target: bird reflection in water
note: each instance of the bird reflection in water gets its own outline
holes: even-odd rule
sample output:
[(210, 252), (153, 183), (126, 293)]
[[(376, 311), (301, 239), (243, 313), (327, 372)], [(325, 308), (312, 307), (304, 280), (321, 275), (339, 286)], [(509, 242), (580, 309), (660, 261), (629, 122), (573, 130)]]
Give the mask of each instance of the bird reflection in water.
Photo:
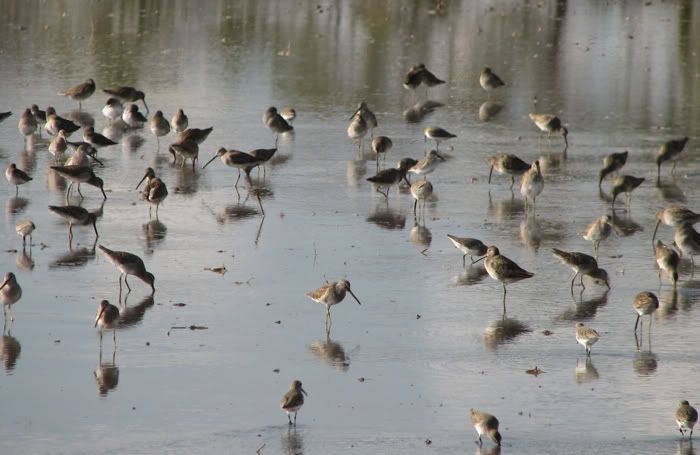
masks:
[(361, 180), (364, 183), (363, 177), (367, 174), (367, 161), (363, 160), (357, 160), (353, 161), (346, 161), (346, 175), (348, 184), (354, 187), (358, 187)]
[(301, 433), (297, 433), (296, 426), (292, 427), (288, 427), (287, 432), (282, 434), (282, 439), (281, 444), (284, 451), (287, 455), (301, 455), (304, 451), (304, 447), (303, 438)]
[(479, 107), (478, 114), (479, 119), (483, 122), (487, 122), (493, 118), (503, 109), (504, 105), (498, 102), (486, 101)]
[(99, 239), (95, 238), (93, 243), (90, 248), (82, 247), (72, 248), (72, 240), (69, 240), (69, 250), (56, 258), (49, 264), (49, 269), (60, 268), (76, 268), (84, 266), (88, 263), (88, 261), (95, 258), (96, 246)]
[(350, 359), (347, 355), (342, 345), (338, 341), (333, 341), (330, 337), (330, 326), (327, 325), (328, 329), (325, 340), (317, 340), (308, 345), (308, 350), (318, 359), (327, 363), (331, 366), (344, 371), (347, 371), (350, 365)]
[(120, 118), (102, 129), (101, 134), (111, 140), (115, 142), (121, 142), (125, 132), (128, 127)]
[(644, 351), (644, 338), (643, 334), (638, 336), (636, 332), (634, 334), (637, 351), (633, 360), (633, 368), (636, 374), (640, 376), (648, 376), (653, 374), (657, 371), (658, 364), (656, 355), (652, 352), (651, 341), (651, 333), (649, 330), (648, 334), (647, 345), (647, 349)]
[(431, 100), (425, 100), (425, 101), (417, 103), (407, 109), (403, 112), (403, 116), (404, 120), (408, 123), (417, 123), (422, 121), (427, 115), (432, 113), (438, 108), (444, 106), (444, 104), (437, 101)]
[(158, 219), (156, 218), (142, 225), (142, 229), (145, 236), (145, 247), (147, 253), (152, 253), (156, 246), (157, 246), (165, 239), (167, 232), (167, 226)]
[(599, 374), (593, 363), (589, 355), (585, 360), (586, 361), (577, 359), (576, 363), (575, 374), (575, 378), (577, 383), (581, 384), (595, 381), (599, 379)]
[(32, 254), (31, 245), (30, 246), (27, 254), (27, 250), (24, 246), (22, 249), (17, 251), (16, 260), (15, 262), (18, 269), (23, 271), (28, 272), (34, 269), (35, 263), (32, 258)]
[(525, 215), (520, 224), (520, 238), (522, 243), (527, 247), (529, 251), (536, 254), (538, 252), (543, 236), (543, 232), (541, 224), (537, 220), (533, 212), (526, 212)]
[(181, 167), (180, 165), (173, 165), (175, 173), (175, 180), (174, 191), (176, 194), (187, 195), (192, 195), (196, 193), (198, 189), (200, 177), (201, 174), (192, 169), (190, 166)]
[(123, 306), (120, 310), (119, 321), (118, 319), (117, 328), (122, 329), (134, 327), (141, 323), (145, 315), (146, 311), (154, 306), (154, 301), (153, 296), (150, 295), (145, 297), (137, 304), (131, 306), (127, 305), (128, 293), (124, 299)]
[(485, 268), (481, 263), (473, 264), (467, 267), (458, 275), (454, 277), (454, 284), (458, 286), (469, 286), (481, 283), (488, 275), (488, 273)]
[(21, 351), (21, 346), (18, 340), (11, 335), (11, 327), (7, 329), (7, 321), (3, 328), (3, 335), (0, 341), (0, 356), (7, 374), (11, 374), (15, 367)]
[(678, 441), (678, 447), (677, 454), (680, 455), (695, 455), (695, 451), (693, 447), (693, 443), (692, 439), (686, 440), (682, 439)]
[(673, 182), (667, 183), (662, 183), (661, 181), (657, 181), (655, 185), (656, 193), (658, 198), (666, 202), (675, 203), (681, 203), (683, 204), (687, 203), (687, 198), (685, 192), (677, 185)]
[(421, 254), (425, 255), (426, 251), (430, 248), (432, 240), (432, 234), (430, 230), (424, 225), (419, 224), (418, 220), (414, 218), (414, 222), (410, 232), (409, 238), (411, 242), (418, 250)]
[(626, 209), (624, 218), (617, 215), (617, 211), (613, 209), (611, 219), (611, 225), (616, 234), (621, 237), (625, 237), (630, 236), (637, 232), (643, 231), (643, 227), (638, 223), (634, 221), (631, 217), (631, 212)]
[(110, 391), (116, 389), (119, 381), (119, 369), (116, 365), (116, 345), (112, 351), (111, 362), (107, 361), (103, 362), (103, 357), (101, 349), (100, 351), (98, 368), (94, 371), (94, 375), (98, 391), (100, 397), (105, 398)]
[(130, 134), (123, 137), (121, 142), (122, 146), (122, 153), (127, 155), (132, 154), (138, 151), (145, 143), (145, 139), (141, 135), (137, 134)]
[(503, 317), (492, 322), (486, 327), (484, 337), (484, 343), (487, 351), (494, 351), (500, 346), (511, 342), (520, 335), (526, 333), (531, 332), (531, 329), (523, 323), (515, 319), (506, 317), (504, 314)]
[(513, 220), (518, 216), (523, 213), (525, 208), (523, 200), (515, 197), (515, 194), (511, 189), (509, 197), (499, 201), (493, 201), (490, 190), (488, 193), (488, 216), (490, 221), (494, 223), (503, 223), (507, 221)]
[(574, 302), (574, 304), (561, 313), (556, 318), (557, 320), (570, 321), (586, 321), (592, 319), (596, 314), (598, 309), (606, 305), (610, 290), (606, 289), (602, 295), (598, 294), (588, 297), (584, 300), (584, 292), (583, 288), (580, 292), (578, 300), (572, 295)]
[(501, 451), (501, 446), (499, 445), (488, 446), (488, 448), (485, 444), (484, 446), (477, 446), (475, 454), (476, 455), (500, 455)]
[(73, 121), (75, 123), (84, 128), (87, 127), (94, 127), (95, 121), (94, 117), (90, 114), (86, 112), (80, 111), (72, 111), (63, 115), (63, 117)]
[(684, 311), (691, 311), (694, 306), (700, 301), (700, 280), (693, 280), (691, 274), (691, 279), (684, 281), (678, 291), (678, 301), (680, 308)]
[(404, 229), (406, 222), (406, 217), (402, 212), (389, 208), (388, 203), (380, 203), (375, 206), (375, 211), (366, 218), (367, 222), (389, 230)]
[(23, 197), (15, 196), (7, 199), (6, 205), (6, 212), (8, 216), (16, 215), (22, 213), (29, 203), (29, 199)]
[(669, 318), (673, 316), (678, 310), (678, 304), (679, 292), (677, 288), (673, 287), (672, 289), (668, 289), (665, 293), (661, 294), (659, 291), (659, 307), (657, 313), (660, 317), (665, 318)]
[[(32, 174), (36, 167), (37, 158), (37, 154), (33, 152), (33, 147), (32, 149), (24, 150), (19, 154), (18, 162), (18, 166), (26, 172)], [(36, 141), (31, 141), (29, 142), (33, 143)]]

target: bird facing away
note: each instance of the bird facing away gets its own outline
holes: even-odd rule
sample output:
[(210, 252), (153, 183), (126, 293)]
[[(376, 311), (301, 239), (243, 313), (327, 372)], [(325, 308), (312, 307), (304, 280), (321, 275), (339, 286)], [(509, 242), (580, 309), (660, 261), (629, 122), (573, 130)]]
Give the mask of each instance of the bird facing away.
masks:
[(687, 136), (678, 140), (671, 140), (661, 145), (657, 152), (656, 165), (657, 163), (657, 180), (660, 180), (660, 170), (662, 163), (669, 160), (673, 161), (672, 170), (672, 174), (674, 174), (677, 162), (678, 155), (683, 151), (689, 139)]
[(359, 300), (352, 291), (350, 287), (350, 282), (344, 279), (342, 279), (336, 282), (328, 284), (305, 294), (313, 301), (324, 305), (326, 309), (326, 322), (331, 322), (330, 307), (339, 303), (345, 298), (347, 292), (361, 305)]
[(466, 256), (469, 255), (472, 264), (478, 262), (473, 259), (473, 256), (484, 256), (487, 251), (487, 246), (481, 241), (477, 239), (464, 237), (459, 237), (448, 234), (447, 237), (453, 244), (453, 245), (463, 253), (463, 267), (466, 266)]
[(505, 301), (507, 291), (506, 284), (514, 283), (534, 276), (534, 274), (523, 269), (513, 261), (506, 257), (500, 254), (499, 249), (495, 246), (488, 246), (485, 258), (485, 267), (487, 272), (491, 278), (501, 283), (504, 291), (503, 298), (503, 303), (504, 315), (506, 310)]
[(557, 116), (550, 114), (538, 114), (530, 113), (529, 117), (542, 132), (546, 132), (548, 135), (548, 139), (551, 133), (561, 133), (565, 142), (565, 146), (568, 147), (568, 129), (562, 125), (561, 120)]
[(347, 129), (347, 134), (349, 138), (353, 141), (357, 141), (358, 145), (358, 152), (361, 152), (363, 147), (364, 139), (368, 129), (367, 121), (360, 115), (354, 115), (351, 119), (350, 123)]
[(492, 173), (494, 169), (501, 174), (511, 175), (512, 179), (511, 186), (511, 190), (514, 185), (516, 175), (517, 176), (521, 176), (530, 169), (531, 165), (525, 162), (517, 156), (510, 154), (497, 154), (489, 157), (487, 160), (490, 166), (489, 178), (488, 183), (491, 184)]
[(478, 443), (480, 447), (483, 444), (482, 439), (482, 435), (486, 435), (499, 446), (501, 445), (502, 438), (499, 432), (499, 422), (497, 418), (491, 414), (474, 409), (470, 409), (470, 418), (471, 422), (478, 434)]
[(187, 129), (188, 125), (188, 118), (182, 109), (178, 109), (178, 110), (171, 119), (170, 123), (173, 130), (177, 133), (181, 133)]
[[(376, 185), (376, 191), (383, 195), (388, 199), (388, 194), (391, 186), (399, 184), (402, 180), (407, 180), (406, 175), (410, 162), (408, 161), (401, 160), (398, 164), (396, 168), (390, 168), (381, 170), (374, 176), (367, 178), (366, 180)], [(381, 187), (386, 187), (386, 192), (381, 191)]]
[(18, 128), (21, 134), (26, 137), (31, 135), (35, 133), (37, 129), (38, 124), (35, 118), (30, 109), (25, 109), (21, 115), (18, 124)]
[(606, 176), (614, 172), (619, 171), (626, 163), (628, 156), (629, 152), (627, 151), (620, 153), (613, 153), (606, 156), (603, 160), (603, 167), (600, 171), (599, 176), (599, 187), (600, 189), (603, 180)]
[(361, 116), (370, 131), (370, 137), (373, 137), (373, 129), (377, 127), (378, 123), (375, 114), (370, 110), (365, 101), (363, 101), (359, 104), (357, 109), (351, 118), (351, 120), (356, 116)]
[(687, 400), (683, 400), (679, 402), (679, 406), (675, 415), (677, 425), (682, 436), (682, 438), (685, 437), (685, 432), (689, 430), (689, 439), (692, 439), (693, 428), (698, 420), (698, 414), (695, 408), (691, 406)]
[(16, 186), (16, 197), (18, 194), (18, 189), (19, 185), (25, 184), (32, 180), (25, 172), (16, 167), (15, 163), (11, 163), (6, 170), (5, 175), (9, 183)]
[(490, 92), (500, 87), (505, 85), (501, 78), (497, 75), (488, 67), (483, 69), (480, 75), (479, 82), (482, 88), (490, 94)]
[(631, 195), (632, 191), (638, 187), (644, 182), (645, 178), (638, 178), (633, 176), (627, 175), (621, 175), (623, 176), (618, 176), (613, 180), (612, 195), (613, 196), (612, 203), (613, 208), (618, 195), (623, 192), (626, 193), (626, 205), (629, 205), (631, 199)]
[(152, 290), (152, 296), (155, 292), (154, 282), (155, 280), (154, 275), (147, 271), (141, 258), (131, 253), (111, 250), (101, 245), (98, 245), (99, 249), (103, 252), (108, 261), (118, 268), (121, 273), (119, 278), (120, 294), (121, 296), (121, 280), (123, 275), (124, 281), (129, 291), (131, 290), (127, 280), (127, 276), (131, 275), (135, 276), (151, 286)]
[(111, 88), (103, 89), (103, 93), (104, 92), (112, 96), (117, 98), (123, 102), (129, 102), (134, 103), (141, 99), (143, 103), (147, 113), (150, 112), (145, 100), (145, 96), (144, 92), (138, 90), (133, 87), (127, 86), (122, 86)]
[(407, 89), (415, 91), (415, 90), (423, 81), (423, 71), (425, 67), (422, 63), (411, 67), (405, 76), (403, 82), (403, 86)]
[(601, 240), (602, 241), (608, 238), (612, 230), (611, 224), (613, 219), (608, 215), (604, 215), (591, 223), (586, 229), (582, 235), (585, 240), (593, 242), (595, 256), (597, 257)]
[[(289, 426), (293, 425), (296, 426), (296, 421), (297, 413), (304, 403), (304, 395), (308, 395), (303, 388), (300, 380), (294, 380), (291, 384), (288, 391), (283, 397), (280, 404), (281, 409), (287, 413)], [(292, 423), (291, 414), (294, 414), (294, 420)]]
[(113, 329), (113, 341), (116, 345), (116, 328), (118, 324), (120, 313), (118, 307), (111, 304), (106, 300), (102, 300), (100, 303), (95, 320), (95, 328), (99, 327), (100, 339), (100, 347), (102, 343), (103, 331), (105, 329)]
[(424, 211), (425, 203), (426, 199), (432, 195), (433, 191), (433, 185), (426, 180), (416, 182), (411, 185), (410, 190), (411, 194), (414, 199), (414, 219), (416, 216), (417, 207), (420, 200), (423, 205), (423, 209)]
[(575, 331), (576, 341), (583, 346), (586, 350), (587, 356), (590, 356), (591, 350), (592, 345), (596, 343), (599, 340), (600, 336), (598, 332), (592, 328), (585, 326), (582, 322), (577, 322), (575, 326)]
[(165, 119), (163, 114), (161, 110), (158, 110), (150, 120), (150, 130), (156, 137), (159, 145), (159, 138), (166, 135), (170, 133), (171, 128), (170, 123)]
[(14, 321), (14, 317), (12, 313), (12, 305), (16, 303), (22, 296), (22, 290), (16, 279), (15, 275), (10, 272), (5, 273), (3, 282), (0, 286), (0, 303), (2, 303), (5, 317), (6, 319), (6, 311), (10, 312), (11, 321)]
[(377, 163), (381, 155), (385, 159), (388, 151), (392, 148), (393, 144), (392, 140), (386, 136), (378, 136), (373, 139), (371, 145), (372, 145), (372, 149), (376, 156)]
[(61, 95), (68, 97), (74, 100), (79, 100), (79, 109), (83, 108), (82, 107), (82, 101), (88, 99), (94, 93), (95, 89), (95, 83), (93, 79), (87, 79), (87, 80), (64, 91)]
[(661, 282), (661, 271), (665, 272), (672, 282), (674, 287), (676, 286), (679, 276), (678, 272), (680, 261), (680, 257), (677, 251), (659, 240), (655, 244), (655, 255), (657, 264), (659, 268), (659, 282)]
[(32, 234), (36, 227), (34, 223), (30, 220), (21, 220), (16, 223), (16, 233), (22, 237), (23, 244), (23, 248), (26, 242), (26, 237), (29, 236), (30, 246), (31, 250)]
[[(585, 288), (583, 281), (583, 276), (595, 271), (599, 268), (597, 261), (594, 257), (580, 252), (567, 252), (553, 247), (552, 251), (555, 256), (559, 258), (562, 263), (570, 267), (570, 268), (576, 272), (571, 281), (571, 290), (573, 293), (573, 288), (576, 277), (580, 275), (580, 285)], [(605, 284), (609, 287), (606, 279)]]
[(544, 187), (544, 180), (541, 172), (539, 160), (535, 160), (532, 164), (529, 170), (524, 173), (521, 178), (521, 183), (520, 190), (521, 194), (525, 199), (525, 203), (526, 209), (531, 204), (534, 209), (536, 202), (536, 198), (542, 191)]
[[(637, 313), (637, 318), (635, 323), (634, 330), (636, 332), (641, 316), (647, 315), (651, 315), (659, 308), (659, 302), (657, 296), (651, 292), (643, 291), (636, 295), (633, 301), (633, 307)], [(650, 319), (650, 329), (651, 327), (651, 317)]]
[(676, 227), (687, 223), (692, 225), (700, 222), (700, 214), (694, 212), (688, 208), (677, 205), (672, 205), (659, 210), (656, 215), (657, 222), (655, 228), (652, 238), (652, 242), (654, 241), (659, 225), (662, 223), (668, 226)]

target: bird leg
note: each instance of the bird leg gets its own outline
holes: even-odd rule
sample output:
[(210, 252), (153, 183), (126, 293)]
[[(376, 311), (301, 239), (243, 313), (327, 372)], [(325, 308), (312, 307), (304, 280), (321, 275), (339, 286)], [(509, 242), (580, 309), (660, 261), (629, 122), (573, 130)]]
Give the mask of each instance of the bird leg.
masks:
[(638, 315), (634, 328), (635, 334), (640, 320), (640, 315)]
[(579, 272), (577, 271), (571, 281), (571, 291), (573, 294), (573, 290), (574, 282), (576, 278), (579, 274)]
[(83, 198), (84, 200), (84, 197), (80, 189), (80, 181), (77, 186), (77, 190), (82, 200)]
[(124, 282), (126, 285), (129, 291), (130, 293), (131, 291), (131, 289), (129, 285), (128, 284), (127, 278), (128, 274), (125, 273), (124, 276)]

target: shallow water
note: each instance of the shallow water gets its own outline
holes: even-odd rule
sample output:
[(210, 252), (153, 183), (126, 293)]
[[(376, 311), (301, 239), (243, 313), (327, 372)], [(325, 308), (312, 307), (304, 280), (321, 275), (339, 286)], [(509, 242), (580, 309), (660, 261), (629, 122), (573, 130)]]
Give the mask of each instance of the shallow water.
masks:
[[(500, 418), (506, 453), (603, 453), (624, 446), (630, 453), (694, 453), (679, 440), (673, 416), (679, 398), (697, 404), (697, 364), (699, 282), (685, 260), (677, 293), (664, 280), (660, 291), (651, 246), (655, 209), (676, 201), (699, 210), (697, 128), (700, 112), (699, 13), (693, 2), (611, 3), (451, 2), (445, 12), (431, 11), (432, 3), (372, 2), (300, 2), (210, 2), (202, 9), (189, 2), (44, 2), (0, 1), (1, 110), (15, 113), (0, 125), (0, 155), (4, 164), (15, 162), (35, 178), (29, 185), (6, 189), (0, 270), (15, 272), (24, 291), (2, 345), (0, 443), (3, 453), (154, 453), (251, 453), (265, 444), (260, 453), (423, 453), (429, 438), (432, 451), (492, 453), (490, 443), (479, 452), (468, 416), (469, 407), (487, 410)], [(151, 112), (162, 108), (167, 118), (182, 106), (194, 127), (215, 127), (201, 149), (198, 170), (171, 165), (165, 148), (173, 134), (158, 147), (149, 129), (125, 135), (117, 146), (99, 151), (108, 199), (102, 208), (98, 190), (85, 186), (84, 208), (103, 211), (97, 225), (102, 245), (139, 254), (156, 277), (157, 293), (150, 301), (147, 287), (135, 278), (127, 302), (129, 326), (117, 331), (117, 348), (106, 333), (101, 354), (93, 320), (99, 300), (118, 301), (117, 270), (94, 249), (92, 228), (75, 226), (71, 252), (66, 225), (45, 207), (63, 202), (67, 184), (48, 169), (53, 159), (40, 140), (28, 151), (16, 127), (22, 109), (34, 102), (68, 114), (78, 106), (55, 93), (92, 76), (99, 88), (128, 84), (144, 89)], [(414, 224), (410, 194), (391, 192), (388, 204), (364, 179), (375, 173), (372, 152), (360, 156), (346, 134), (348, 119), (360, 100), (366, 100), (379, 119), (378, 133), (394, 139), (386, 166), (405, 156), (423, 156), (422, 128), (437, 124), (457, 134), (446, 162), (429, 177), (436, 189), (420, 226)], [(570, 271), (549, 253), (552, 247), (590, 253), (593, 247), (578, 234), (610, 206), (594, 184), (603, 154), (630, 150), (624, 173), (648, 178), (633, 194), (630, 210), (616, 210), (621, 234), (603, 242), (599, 262), (611, 275), (612, 289), (569, 293)], [(222, 146), (244, 150), (274, 146), (274, 138), (260, 120), (269, 105), (296, 107), (295, 135), (280, 138), (278, 154), (263, 176), (234, 188), (236, 172), (217, 160), (204, 170), (199, 169)], [(506, 320), (502, 314), (502, 288), (478, 266), (464, 269), (446, 234), (479, 237), (537, 275), (508, 288)], [(489, 186), (486, 156), (512, 152), (528, 161), (541, 157), (546, 183), (533, 217), (526, 216), (520, 193), (508, 191), (509, 178), (497, 175)], [(421, 61), (448, 84), (431, 89), (428, 97), (446, 104), (418, 123), (407, 123), (402, 113), (426, 95), (421, 87), (416, 98), (400, 85), (407, 68)], [(333, 329), (326, 339), (323, 310), (303, 294), (341, 276), (350, 280), (362, 306), (349, 300), (333, 308)], [(135, 187), (147, 166), (153, 166), (171, 191), (155, 222)], [(658, 292), (662, 304), (638, 350), (631, 301), (642, 289)], [(665, 164), (660, 187), (655, 185), (655, 150), (663, 140), (691, 136), (674, 180)], [(560, 136), (541, 141), (527, 113), (556, 111), (571, 130), (565, 156)], [(299, 378), (309, 394), (294, 431), (277, 405), (292, 379)], [(589, 363), (574, 339), (574, 321), (583, 321), (602, 332)], [(14, 224), (27, 217), (37, 224), (30, 258), (22, 255)], [(478, 84), (478, 73), (488, 64), (508, 83), (488, 98)], [(82, 105), (100, 131), (109, 125), (100, 112), (106, 96), (97, 93)], [(674, 231), (660, 226), (659, 238), (670, 243)], [(536, 366), (545, 372), (537, 377), (525, 373)], [(224, 276), (205, 270), (224, 265)], [(206, 330), (172, 329), (205, 325)], [(481, 116), (501, 109), (485, 123)]]

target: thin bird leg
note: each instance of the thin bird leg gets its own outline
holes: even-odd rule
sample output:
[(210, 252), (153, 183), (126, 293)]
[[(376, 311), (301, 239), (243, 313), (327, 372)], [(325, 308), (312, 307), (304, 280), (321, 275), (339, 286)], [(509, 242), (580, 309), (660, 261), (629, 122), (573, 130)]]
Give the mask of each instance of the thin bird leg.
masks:
[(128, 274), (124, 274), (124, 282), (126, 285), (129, 291), (130, 293), (131, 291), (131, 289), (129, 285), (128, 284), (127, 278)]
[(638, 315), (635, 323), (634, 330), (636, 332), (640, 319), (640, 315)]
[(573, 290), (574, 282), (579, 273), (578, 270), (572, 279), (571, 282), (571, 291), (573, 294)]
[(84, 197), (80, 189), (80, 181), (77, 186), (77, 190), (82, 200), (83, 198), (84, 200)]

